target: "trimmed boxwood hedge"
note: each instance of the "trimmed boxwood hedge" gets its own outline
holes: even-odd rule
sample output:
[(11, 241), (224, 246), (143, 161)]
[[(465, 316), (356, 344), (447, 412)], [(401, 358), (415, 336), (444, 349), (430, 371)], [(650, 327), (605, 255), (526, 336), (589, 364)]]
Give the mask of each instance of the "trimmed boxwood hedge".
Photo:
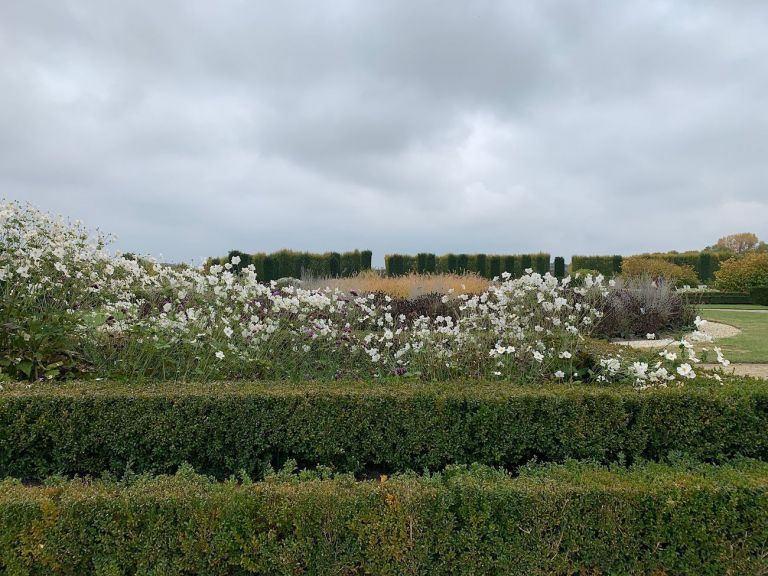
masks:
[(696, 385), (638, 393), (630, 388), (553, 385), (526, 387), (503, 383), (314, 383), (124, 384), (104, 382), (7, 386), (0, 394), (0, 475), (35, 480), (54, 474), (88, 474), (137, 472), (172, 473), (185, 461), (201, 472), (222, 478), (242, 469), (257, 478), (268, 464), (278, 468), (288, 459), (295, 459), (303, 466), (328, 465), (339, 471), (362, 472), (372, 468), (390, 471), (440, 469), (451, 463), (474, 463), (512, 467), (532, 460), (561, 461), (569, 458), (590, 459), (604, 463), (642, 458), (656, 461), (677, 450), (704, 460), (719, 461), (738, 455), (768, 460), (768, 382), (745, 379), (723, 386)]
[(752, 304), (753, 300), (750, 293), (709, 291), (692, 291), (688, 292), (684, 291), (680, 292), (687, 301), (693, 304), (735, 304), (739, 305), (744, 304)]
[(768, 286), (760, 286), (758, 287), (753, 287), (750, 292), (750, 296), (753, 304), (768, 306)]
[(28, 487), (12, 482), (0, 482), (0, 572), (9, 575), (98, 575), (391, 574), (433, 575), (448, 574), (670, 574), (679, 575), (765, 574), (768, 566), (768, 464), (742, 461), (723, 467), (647, 465), (629, 471), (574, 464), (526, 469), (517, 479), (488, 468), (454, 469), (432, 477), (407, 476), (361, 482), (347, 478), (302, 480), (283, 476), (260, 483), (213, 482), (187, 471), (173, 477), (139, 478), (127, 482), (77, 481), (42, 487)]

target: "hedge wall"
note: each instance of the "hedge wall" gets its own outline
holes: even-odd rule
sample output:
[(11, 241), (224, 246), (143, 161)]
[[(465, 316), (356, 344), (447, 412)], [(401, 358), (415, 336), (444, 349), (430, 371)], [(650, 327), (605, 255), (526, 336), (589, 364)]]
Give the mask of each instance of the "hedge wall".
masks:
[(750, 297), (753, 304), (768, 306), (768, 286), (753, 287), (750, 292)]
[(240, 256), (240, 263), (232, 267), (236, 271), (253, 264), (259, 279), (266, 282), (284, 277), (301, 278), (303, 270), (317, 277), (327, 277), (352, 276), (362, 271), (371, 269), (372, 252), (368, 250), (361, 251), (357, 250), (343, 253), (329, 252), (323, 254), (282, 250), (269, 254), (264, 253), (248, 254), (234, 249), (224, 258), (209, 258), (207, 266), (216, 264), (223, 265), (231, 261), (233, 256)]
[(385, 255), (385, 266), (387, 274), (393, 276), (407, 274), (412, 272), (425, 273), (435, 272), (446, 273), (460, 273), (473, 272), (490, 279), (500, 275), (504, 272), (508, 272), (515, 277), (523, 276), (525, 268), (531, 268), (540, 274), (544, 274), (550, 271), (550, 254), (544, 253), (521, 255), (467, 254), (448, 254), (439, 256), (429, 253), (420, 253), (415, 256), (400, 254)]
[(187, 471), (173, 477), (137, 478), (125, 483), (75, 481), (51, 486), (27, 487), (11, 482), (0, 483), (0, 572), (10, 575), (189, 575), (400, 574), (423, 575), (460, 574), (660, 574), (688, 575), (765, 574), (768, 569), (768, 464), (742, 461), (725, 467), (652, 465), (631, 470), (605, 470), (583, 465), (529, 468), (515, 478), (489, 468), (454, 469), (432, 477), (397, 477), (357, 483), (346, 478), (301, 480), (284, 476), (262, 483), (215, 483)]
[(678, 450), (701, 459), (719, 461), (739, 454), (768, 460), (768, 382), (740, 379), (725, 386), (694, 385), (638, 393), (630, 388), (553, 385), (530, 387), (489, 382), (453, 383), (276, 383), (158, 384), (80, 383), (9, 385), (0, 394), (0, 475), (37, 480), (56, 473), (93, 475), (108, 471), (121, 475), (127, 470), (158, 473), (173, 472), (185, 461), (201, 472), (223, 478), (242, 469), (257, 477), (267, 463), (279, 468), (290, 457), (305, 465), (325, 464), (342, 471), (360, 472), (372, 467), (390, 471), (437, 469), (452, 463), (481, 463), (491, 465), (515, 466), (536, 458), (542, 461), (562, 461), (569, 458), (588, 459), (606, 463), (624, 459), (658, 459)]
[(695, 304), (749, 304), (753, 303), (753, 298), (749, 293), (733, 292), (701, 291), (693, 291), (689, 292), (685, 291), (681, 293), (688, 302)]
[(585, 256), (573, 255), (570, 268), (572, 273), (576, 271), (585, 269), (598, 271), (607, 278), (611, 278), (621, 272), (622, 257), (618, 255), (608, 256)]

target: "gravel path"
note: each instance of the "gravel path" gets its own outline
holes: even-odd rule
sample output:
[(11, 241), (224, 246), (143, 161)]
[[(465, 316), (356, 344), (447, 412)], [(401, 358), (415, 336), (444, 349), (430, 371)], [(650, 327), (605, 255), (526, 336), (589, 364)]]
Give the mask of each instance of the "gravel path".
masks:
[[(736, 364), (732, 364), (726, 368), (723, 368), (724, 373), (729, 374), (733, 374), (741, 376), (750, 376), (768, 379), (768, 364), (748, 363), (740, 363)], [(717, 364), (700, 364), (699, 367), (706, 369), (712, 369), (721, 367)]]
[[(702, 327), (702, 331), (716, 339), (726, 338), (736, 336), (742, 331), (735, 327), (725, 324), (711, 321), (707, 321)], [(669, 338), (664, 339), (652, 340), (644, 339), (630, 340), (614, 339), (613, 342), (623, 345), (630, 346), (636, 348), (664, 348), (675, 342)]]

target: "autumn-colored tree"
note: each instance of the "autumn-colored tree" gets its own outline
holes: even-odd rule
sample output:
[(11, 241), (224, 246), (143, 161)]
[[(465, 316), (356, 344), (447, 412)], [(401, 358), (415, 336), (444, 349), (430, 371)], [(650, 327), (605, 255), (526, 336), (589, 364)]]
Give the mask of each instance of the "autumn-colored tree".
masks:
[(760, 243), (758, 237), (753, 233), (746, 232), (744, 233), (733, 234), (720, 238), (715, 246), (715, 248), (733, 252), (739, 254), (755, 249)]

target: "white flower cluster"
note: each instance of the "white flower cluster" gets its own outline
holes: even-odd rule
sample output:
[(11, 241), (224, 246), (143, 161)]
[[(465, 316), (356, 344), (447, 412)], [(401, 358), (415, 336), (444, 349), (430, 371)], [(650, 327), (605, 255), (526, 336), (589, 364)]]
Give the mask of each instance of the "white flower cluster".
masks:
[[(187, 363), (186, 375), (205, 365), (209, 377), (225, 377), (237, 367), (258, 361), (272, 366), (272, 375), (301, 374), (317, 375), (317, 370), (332, 370), (353, 376), (417, 373), (429, 378), (498, 376), (520, 381), (540, 381), (544, 379), (614, 381), (631, 379), (639, 388), (696, 377), (689, 363), (677, 364), (677, 357), (668, 353), (654, 367), (638, 362), (625, 364), (619, 356), (599, 358), (587, 368), (576, 362), (592, 327), (601, 316), (598, 304), (609, 289), (601, 276), (588, 278), (579, 286), (572, 286), (570, 280), (529, 272), (516, 280), (506, 273), (481, 295), (458, 295), (458, 314), (410, 319), (393, 313), (392, 299), (377, 300), (373, 294), (355, 296), (335, 290), (310, 291), (291, 286), (278, 289), (276, 283), (260, 283), (252, 266), (235, 271), (240, 259), (236, 255), (229, 264), (199, 267), (159, 265), (155, 260), (107, 253), (108, 237), (91, 235), (79, 224), (56, 219), (34, 209), (15, 203), (0, 205), (0, 279), (5, 306), (25, 310), (28, 316), (41, 315), (45, 306), (62, 308), (77, 317), (77, 331), (94, 364), (105, 358), (104, 371), (121, 369), (130, 374), (138, 374), (152, 352), (169, 364)], [(697, 361), (690, 345), (682, 341), (690, 361)]]

